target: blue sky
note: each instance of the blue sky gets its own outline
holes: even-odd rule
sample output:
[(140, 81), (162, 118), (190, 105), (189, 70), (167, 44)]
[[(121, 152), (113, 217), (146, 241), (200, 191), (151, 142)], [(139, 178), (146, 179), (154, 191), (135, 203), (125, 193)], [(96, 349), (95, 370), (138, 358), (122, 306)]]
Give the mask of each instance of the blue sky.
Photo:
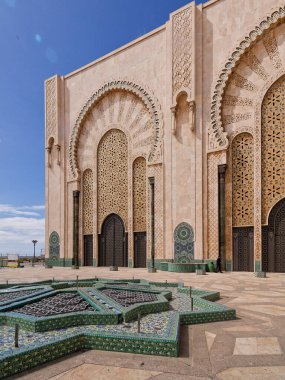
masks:
[(0, 72), (0, 164), (1, 183), (0, 188), (0, 253), (12, 252), (31, 254), (33, 250), (32, 239), (38, 239), (37, 253), (44, 248), (44, 204), (45, 200), (44, 187), (44, 80), (55, 74), (64, 75), (82, 66), (163, 24), (169, 19), (169, 13), (188, 3), (188, 0), (0, 0), (0, 47), (1, 51)]

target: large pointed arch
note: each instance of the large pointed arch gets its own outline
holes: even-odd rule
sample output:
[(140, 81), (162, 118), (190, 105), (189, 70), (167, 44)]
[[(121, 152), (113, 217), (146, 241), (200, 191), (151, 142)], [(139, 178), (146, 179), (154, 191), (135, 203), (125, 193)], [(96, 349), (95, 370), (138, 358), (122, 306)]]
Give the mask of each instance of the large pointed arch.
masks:
[(162, 147), (163, 125), (161, 109), (157, 99), (153, 95), (150, 90), (146, 90), (144, 86), (125, 79), (123, 80), (114, 80), (104, 84), (90, 97), (81, 110), (75, 122), (71, 135), (69, 147), (69, 162), (71, 171), (73, 178), (78, 177), (79, 171), (77, 156), (77, 147), (81, 129), (87, 116), (96, 103), (109, 93), (116, 90), (121, 90), (130, 92), (139, 97), (144, 103), (152, 116), (153, 137), (151, 150), (149, 154), (148, 161), (152, 163), (160, 163), (162, 159)]
[[(227, 149), (229, 143), (226, 132), (224, 130), (222, 120), (222, 104), (225, 90), (231, 75), (241, 59), (249, 50), (265, 33), (279, 24), (285, 19), (285, 6), (280, 8), (265, 19), (258, 25), (246, 36), (243, 39), (233, 52), (225, 64), (217, 80), (212, 98), (211, 109), (211, 124), (208, 133), (208, 152)], [(237, 74), (236, 81), (242, 82), (250, 88), (251, 83), (247, 83), (245, 79)], [(251, 69), (255, 64), (255, 68), (259, 65), (258, 61), (253, 57), (254, 62), (252, 62)], [(236, 120), (242, 117), (240, 116), (233, 119)], [(269, 57), (272, 52), (269, 51)], [(276, 67), (278, 70), (278, 62)]]

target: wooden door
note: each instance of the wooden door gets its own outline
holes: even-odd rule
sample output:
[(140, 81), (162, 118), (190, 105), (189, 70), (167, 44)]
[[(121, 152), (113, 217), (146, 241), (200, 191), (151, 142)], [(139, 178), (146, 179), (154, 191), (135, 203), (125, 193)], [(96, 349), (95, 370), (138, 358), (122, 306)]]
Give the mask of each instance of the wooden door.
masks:
[(268, 222), (268, 226), (264, 226), (262, 230), (262, 264), (263, 262), (262, 269), (265, 271), (272, 272), (276, 272), (285, 273), (285, 199), (282, 199), (273, 207), (269, 215)]
[(93, 266), (93, 235), (84, 235), (84, 266)]
[(233, 227), (233, 249), (234, 267), (234, 271), (254, 271), (254, 246), (253, 241), (254, 231), (253, 227)]
[(138, 268), (145, 268), (146, 266), (146, 232), (135, 232), (134, 235), (134, 266)]
[(127, 235), (125, 232), (124, 225), (122, 220), (119, 216), (115, 214), (110, 214), (106, 219), (102, 227), (102, 231), (101, 235), (99, 239), (99, 266), (127, 266)]

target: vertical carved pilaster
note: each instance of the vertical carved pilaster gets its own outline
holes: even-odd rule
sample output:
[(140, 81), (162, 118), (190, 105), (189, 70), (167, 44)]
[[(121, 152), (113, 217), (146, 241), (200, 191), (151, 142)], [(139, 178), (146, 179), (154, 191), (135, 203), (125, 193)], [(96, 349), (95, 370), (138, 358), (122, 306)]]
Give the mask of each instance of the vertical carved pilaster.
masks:
[(218, 179), (219, 185), (218, 190), (219, 212), (219, 256), (221, 257), (222, 267), (224, 270), (225, 268), (225, 174), (227, 165), (223, 164), (218, 166)]
[(155, 181), (154, 177), (150, 177), (149, 179), (150, 189), (150, 197), (151, 205), (150, 209), (151, 213), (150, 212), (151, 222), (151, 267), (151, 271), (155, 271), (154, 262), (155, 264), (155, 207), (154, 198), (155, 194), (154, 193), (155, 185)]
[(74, 190), (76, 191), (73, 191), (73, 252), (72, 267), (75, 269), (79, 269), (79, 259), (78, 261), (79, 255), (79, 205), (79, 196), (80, 192), (78, 190)]
[(194, 48), (194, 41), (195, 23), (194, 19), (195, 13), (195, 4), (193, 3), (188, 6), (177, 13), (173, 14), (172, 35), (172, 72), (173, 94), (177, 94), (184, 88), (192, 88), (194, 84), (193, 82), (194, 72), (193, 68), (194, 58), (193, 52)]

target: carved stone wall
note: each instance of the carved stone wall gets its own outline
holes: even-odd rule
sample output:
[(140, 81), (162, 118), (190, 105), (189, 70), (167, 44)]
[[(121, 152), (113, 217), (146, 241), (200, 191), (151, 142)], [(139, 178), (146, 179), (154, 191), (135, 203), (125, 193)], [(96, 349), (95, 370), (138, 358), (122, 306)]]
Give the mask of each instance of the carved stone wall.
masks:
[(80, 138), (77, 145), (78, 159), (78, 167), (82, 170), (92, 166), (94, 161), (94, 153), (101, 137), (105, 133), (111, 128), (117, 128), (124, 131), (129, 140), (129, 145), (130, 157), (134, 159), (139, 156), (147, 157), (152, 149), (153, 135), (153, 122), (151, 114), (142, 100), (132, 93), (120, 90), (109, 93), (95, 105), (86, 117), (85, 121), (80, 130)]
[(82, 182), (83, 180), (83, 195), (82, 199), (83, 207), (83, 235), (93, 234), (93, 223), (94, 213), (93, 190), (93, 173), (91, 169), (84, 170)]
[(218, 166), (226, 163), (226, 156), (225, 152), (219, 152), (215, 153), (211, 153), (208, 157), (208, 187), (207, 191), (208, 199), (208, 229), (207, 233), (208, 239), (208, 258), (217, 258), (219, 251), (219, 230), (218, 219), (219, 215), (218, 194)]
[(235, 137), (232, 143), (232, 181), (233, 193), (232, 197), (233, 211), (232, 215), (234, 227), (239, 226), (252, 226), (254, 223), (254, 154), (253, 137), (248, 133), (241, 133)]
[(173, 82), (173, 92), (174, 94), (178, 93), (181, 89), (186, 88), (191, 88), (193, 83), (192, 84), (193, 68), (192, 69), (194, 57), (192, 56), (193, 42), (192, 43), (193, 36), (193, 32), (194, 14), (195, 8), (191, 5), (178, 13), (174, 14), (173, 19), (173, 36), (172, 40), (173, 52), (173, 72), (172, 76)]
[(54, 77), (46, 81), (45, 87), (46, 95), (46, 130), (47, 140), (52, 136), (54, 137), (56, 129), (57, 117), (57, 101), (56, 97), (57, 97), (56, 77)]
[[(212, 123), (211, 130), (216, 144), (209, 146), (209, 150), (225, 149), (238, 133), (247, 132), (253, 134), (254, 144), (254, 223), (254, 246), (255, 260), (259, 260), (261, 256), (261, 227), (266, 221), (267, 216), (263, 217), (264, 212), (263, 208), (262, 191), (265, 191), (262, 181), (263, 176), (261, 167), (262, 160), (261, 153), (263, 149), (261, 140), (262, 110), (262, 104), (264, 96), (272, 84), (285, 73), (285, 47), (284, 41), (285, 24), (277, 22), (279, 12), (276, 12), (274, 17), (267, 19), (262, 25), (258, 32), (259, 38), (255, 35), (253, 39), (249, 38), (246, 43), (246, 50), (239, 47), (228, 63), (226, 68), (221, 76), (214, 95), (212, 105)], [(231, 252), (231, 234), (229, 224), (232, 207), (231, 197), (232, 193), (228, 175), (231, 170), (231, 160), (229, 160), (226, 178), (226, 252)], [(228, 156), (231, 157), (231, 148)], [(228, 138), (222, 140), (227, 134)]]
[[(160, 259), (165, 257), (164, 232), (164, 215), (163, 192), (163, 169), (162, 165), (153, 165), (148, 167), (147, 176), (150, 177), (154, 177), (155, 181), (154, 196), (155, 222), (155, 258)], [(148, 204), (147, 211), (148, 215), (147, 220), (147, 231), (151, 231), (150, 220), (150, 214), (151, 216), (150, 207), (151, 202), (150, 198), (152, 192), (148, 191)], [(150, 255), (151, 250), (151, 246), (150, 233), (147, 236), (147, 251)]]
[(133, 164), (133, 232), (142, 232), (146, 231), (147, 206), (146, 187), (146, 161), (144, 157), (138, 157)]
[[(81, 157), (79, 144), (86, 142), (87, 138), (84, 139), (84, 135), (97, 135), (109, 129), (112, 125), (115, 129), (117, 124), (121, 129), (130, 131), (130, 135), (134, 134), (134, 139), (140, 140), (141, 144), (137, 143), (133, 144), (134, 149), (137, 149), (139, 154), (144, 156), (146, 152), (140, 153), (142, 146), (147, 152), (147, 159), (148, 163), (161, 163), (162, 157), (163, 121), (160, 106), (151, 91), (140, 85), (129, 80), (123, 79), (108, 82), (101, 86), (87, 101), (83, 106), (75, 122), (70, 138), (68, 159), (70, 167), (71, 180), (78, 177), (80, 168), (82, 169), (80, 162)], [(137, 127), (143, 124), (143, 127), (139, 132)], [(129, 98), (134, 99), (132, 103)], [(91, 128), (85, 126), (89, 124)]]
[(98, 226), (101, 230), (101, 226), (105, 218), (112, 213), (118, 214), (124, 222), (126, 229), (128, 225), (128, 144), (126, 136), (122, 131), (116, 129), (112, 129), (107, 132), (99, 143), (97, 157), (97, 172), (98, 206)]
[[(216, 83), (213, 94), (211, 109), (211, 125), (209, 129), (208, 144), (209, 151), (224, 149), (228, 148), (228, 139), (222, 123), (222, 115), (221, 111), (226, 97), (231, 103), (231, 105), (240, 105), (246, 101), (249, 106), (262, 84), (266, 82), (269, 75), (274, 74), (275, 71), (280, 70), (285, 66), (279, 50), (281, 46), (277, 41), (277, 35), (284, 34), (284, 28), (285, 6), (270, 14), (249, 32), (239, 44), (225, 63)], [(232, 94), (227, 92), (227, 88), (229, 84), (232, 89)], [(233, 86), (246, 91), (233, 91)], [(235, 97), (230, 99), (228, 95)], [(254, 78), (254, 83), (251, 79)]]
[[(274, 83), (266, 94), (262, 106), (262, 126), (261, 141), (262, 163), (262, 224), (267, 224), (268, 215), (272, 207), (281, 199), (285, 196), (285, 76), (284, 76)], [(277, 59), (276, 64), (279, 63)]]

